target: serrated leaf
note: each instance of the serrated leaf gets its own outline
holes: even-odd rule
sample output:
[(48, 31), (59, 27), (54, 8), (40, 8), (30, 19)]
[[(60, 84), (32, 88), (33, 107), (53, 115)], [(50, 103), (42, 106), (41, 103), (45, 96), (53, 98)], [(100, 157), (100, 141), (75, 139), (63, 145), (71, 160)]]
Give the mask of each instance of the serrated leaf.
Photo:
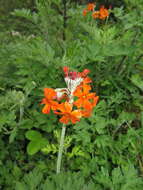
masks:
[(134, 113), (130, 113), (122, 111), (117, 120), (117, 124), (118, 126), (123, 124), (125, 122), (130, 122), (134, 120), (135, 118), (135, 114)]
[(28, 20), (32, 20), (32, 14), (30, 9), (28, 9), (22, 8), (24, 9), (19, 10), (21, 9), (15, 9), (13, 13), (10, 13), (13, 15), (18, 17), (22, 17), (28, 19)]
[(27, 188), (26, 184), (20, 182), (16, 182), (15, 190), (27, 190)]
[(98, 116), (96, 119), (96, 126), (95, 124), (97, 132), (100, 134), (104, 133), (104, 129), (108, 123), (107, 122), (105, 118), (103, 117)]
[(46, 138), (41, 138), (40, 140), (39, 138), (40, 148), (46, 147), (45, 146), (49, 143), (48, 142)]
[(135, 85), (143, 91), (143, 80), (140, 76), (139, 74), (134, 74), (136, 75), (132, 75), (131, 80), (133, 83)]

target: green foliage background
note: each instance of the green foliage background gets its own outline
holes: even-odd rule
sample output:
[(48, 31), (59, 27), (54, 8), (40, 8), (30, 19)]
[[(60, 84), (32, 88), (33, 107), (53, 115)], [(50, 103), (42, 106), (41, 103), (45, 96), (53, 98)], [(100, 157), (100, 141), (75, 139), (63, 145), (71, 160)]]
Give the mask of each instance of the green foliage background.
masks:
[[(143, 162), (143, 75), (143, 52), (142, 48), (143, 34), (143, 5), (141, 0), (135, 0), (113, 1), (107, 1), (97, 2), (98, 7), (102, 4), (113, 6), (109, 18), (103, 21), (96, 20), (92, 20), (90, 14), (85, 17), (82, 16), (82, 11), (86, 5), (86, 1), (36, 0), (38, 1), (15, 1), (8, 6), (6, 1), (1, 2), (2, 5), (0, 11), (1, 18), (0, 25), (0, 97), (0, 188), (8, 190), (48, 190), (46, 189), (55, 190), (97, 190), (142, 190)], [(100, 96), (100, 100), (91, 117), (87, 119), (83, 119), (75, 125), (67, 128), (61, 174), (55, 175), (56, 162), (61, 130), (61, 125), (53, 114), (47, 115), (42, 115), (40, 102), (43, 97), (43, 88), (46, 87), (56, 88), (65, 86), (62, 70), (62, 66), (68, 66), (72, 69), (80, 71), (86, 68), (91, 70), (90, 76), (93, 80), (92, 88)]]

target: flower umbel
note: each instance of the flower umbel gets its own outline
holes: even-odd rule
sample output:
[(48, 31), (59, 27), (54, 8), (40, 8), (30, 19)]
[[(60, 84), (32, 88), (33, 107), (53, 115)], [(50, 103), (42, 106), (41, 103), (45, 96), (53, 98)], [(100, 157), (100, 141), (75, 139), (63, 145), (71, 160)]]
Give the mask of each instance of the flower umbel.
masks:
[(82, 13), (84, 17), (85, 16), (86, 16), (88, 12), (94, 11), (95, 7), (96, 7), (95, 3), (88, 3), (86, 8), (84, 9)]
[(109, 14), (108, 9), (107, 9), (103, 6), (101, 6), (99, 12), (100, 13), (99, 16), (100, 19), (104, 19), (109, 16)]
[[(97, 103), (99, 98), (95, 93), (89, 92), (91, 91), (91, 87), (89, 84), (93, 81), (87, 76), (90, 71), (87, 69), (85, 69), (81, 72), (71, 71), (68, 67), (64, 67), (63, 69), (64, 73), (64, 77), (67, 87), (68, 88), (59, 88), (55, 89), (49, 88), (45, 88), (44, 91), (45, 99), (44, 97), (41, 103), (41, 104), (45, 104), (44, 109), (43, 107), (42, 112), (45, 114), (49, 114), (52, 109), (56, 115), (60, 115), (62, 117), (58, 120), (62, 123), (66, 124), (70, 123), (75, 124), (78, 120), (79, 122), (81, 117), (89, 117), (91, 114), (93, 108)], [(65, 102), (62, 101), (65, 100)]]
[(84, 9), (82, 13), (83, 13), (83, 16), (86, 16), (88, 12), (87, 9)]
[(88, 11), (94, 11), (95, 6), (96, 7), (95, 3), (88, 3), (87, 8)]
[(100, 14), (100, 11), (94, 11), (92, 14), (92, 16), (94, 19), (99, 18)]

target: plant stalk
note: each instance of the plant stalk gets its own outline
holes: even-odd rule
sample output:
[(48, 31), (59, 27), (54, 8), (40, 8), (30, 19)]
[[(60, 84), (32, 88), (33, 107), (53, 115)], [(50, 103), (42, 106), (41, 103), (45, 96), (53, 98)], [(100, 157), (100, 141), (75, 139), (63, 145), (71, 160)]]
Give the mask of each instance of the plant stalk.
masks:
[(57, 168), (56, 172), (57, 174), (60, 173), (61, 165), (62, 156), (64, 144), (64, 140), (66, 128), (66, 125), (64, 124), (63, 123), (61, 136), (59, 149), (57, 163)]

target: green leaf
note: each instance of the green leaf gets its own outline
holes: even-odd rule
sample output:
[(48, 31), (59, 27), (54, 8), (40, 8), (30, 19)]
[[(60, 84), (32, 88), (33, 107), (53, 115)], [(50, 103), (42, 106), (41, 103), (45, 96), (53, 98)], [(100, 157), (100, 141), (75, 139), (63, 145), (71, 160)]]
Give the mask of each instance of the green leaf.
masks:
[(123, 124), (124, 122), (128, 122), (131, 123), (135, 118), (136, 117), (134, 113), (130, 113), (122, 111), (119, 116), (117, 120), (117, 125), (119, 126)]
[(15, 190), (27, 190), (27, 187), (25, 183), (17, 182), (16, 183)]
[(17, 130), (18, 130), (16, 126), (12, 131), (9, 137), (9, 143), (12, 143), (14, 141), (17, 134)]
[(32, 16), (31, 11), (30, 9), (26, 9), (22, 8), (24, 9), (19, 10), (21, 9), (15, 9), (13, 13), (10, 13), (14, 16), (21, 17), (25, 18), (29, 20), (32, 20)]
[(48, 144), (48, 142), (46, 138), (41, 138), (40, 140), (39, 138), (40, 148), (40, 149), (44, 147)]
[(132, 75), (131, 80), (135, 86), (136, 86), (142, 90), (143, 92), (143, 80), (140, 76), (139, 74), (134, 74), (136, 75)]
[(28, 144), (27, 149), (27, 151), (29, 155), (32, 155), (36, 153), (40, 150), (40, 143), (37, 141), (32, 141)]
[(39, 132), (32, 130), (28, 130), (30, 131), (27, 131), (25, 135), (27, 139), (34, 141), (38, 140), (37, 141), (41, 138), (42, 138), (42, 136)]
[(103, 117), (97, 116), (96, 121), (96, 126), (95, 124), (96, 129), (99, 134), (103, 134), (104, 133), (104, 129), (108, 123), (107, 122), (105, 118)]
[(41, 136), (40, 138), (35, 139), (30, 142), (29, 143), (27, 147), (27, 151), (29, 155), (32, 155), (36, 153), (47, 145), (48, 143), (47, 139), (46, 139)]
[(57, 153), (58, 151), (58, 150), (57, 146), (53, 144), (48, 144), (47, 142), (46, 146), (43, 146), (45, 147), (40, 150), (45, 154), (48, 154), (52, 152), (53, 153)]

